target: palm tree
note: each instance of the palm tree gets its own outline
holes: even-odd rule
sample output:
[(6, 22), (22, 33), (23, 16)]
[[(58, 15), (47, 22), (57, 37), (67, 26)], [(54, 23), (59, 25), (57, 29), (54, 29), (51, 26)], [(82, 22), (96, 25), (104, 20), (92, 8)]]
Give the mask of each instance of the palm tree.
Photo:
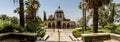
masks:
[[(19, 0), (19, 4), (19, 8), (16, 9), (18, 10), (14, 10), (15, 14), (17, 11), (19, 13), (20, 21), (20, 26), (24, 27), (25, 22), (24, 21), (24, 1), (23, 0)], [(16, 1), (17, 3), (18, 1), (18, 0), (13, 0), (14, 5)]]
[(98, 15), (99, 17), (98, 12), (98, 8), (104, 5), (108, 5), (112, 0), (84, 0), (88, 5), (87, 4), (87, 8), (92, 9), (94, 10), (93, 19), (93, 33), (97, 33), (98, 31)]
[(25, 5), (26, 3), (26, 9), (27, 7), (26, 12), (29, 16), (30, 15), (34, 16), (35, 17), (39, 7), (40, 7), (39, 1), (37, 0), (30, 0), (26, 1)]
[[(27, 8), (25, 12), (27, 13), (26, 18), (26, 23), (35, 22), (37, 23), (36, 12), (37, 14), (38, 9), (40, 6), (39, 1), (37, 0), (30, 0), (26, 1), (25, 5), (26, 3), (26, 8)], [(30, 20), (31, 20), (31, 21), (30, 22)]]
[(23, 0), (19, 0), (19, 5), (20, 9), (19, 14), (20, 20), (20, 24), (23, 28), (25, 23), (24, 20), (24, 1)]

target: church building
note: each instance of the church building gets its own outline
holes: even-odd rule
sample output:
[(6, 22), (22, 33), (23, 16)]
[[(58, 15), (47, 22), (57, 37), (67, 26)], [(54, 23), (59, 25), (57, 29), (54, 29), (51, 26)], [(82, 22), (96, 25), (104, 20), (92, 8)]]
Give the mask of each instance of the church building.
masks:
[[(64, 29), (71, 28), (75, 28), (76, 24), (74, 21), (70, 21), (70, 19), (66, 19), (64, 16), (64, 13), (62, 9), (61, 11), (60, 5), (57, 10), (55, 12), (53, 16), (54, 17), (50, 19), (46, 19), (45, 20), (46, 16), (44, 16), (44, 25), (48, 28), (57, 28)], [(46, 15), (46, 13), (43, 14)]]

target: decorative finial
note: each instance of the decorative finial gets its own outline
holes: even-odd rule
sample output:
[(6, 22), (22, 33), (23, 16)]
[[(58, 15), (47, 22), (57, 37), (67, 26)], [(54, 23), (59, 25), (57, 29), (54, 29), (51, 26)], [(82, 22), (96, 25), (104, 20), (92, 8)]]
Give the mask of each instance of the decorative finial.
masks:
[(58, 8), (60, 9), (60, 5)]

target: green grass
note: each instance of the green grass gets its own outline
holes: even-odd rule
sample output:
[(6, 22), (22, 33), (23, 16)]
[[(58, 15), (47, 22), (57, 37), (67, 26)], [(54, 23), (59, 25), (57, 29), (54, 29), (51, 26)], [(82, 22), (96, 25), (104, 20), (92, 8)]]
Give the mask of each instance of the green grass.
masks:
[(98, 29), (98, 32), (101, 33), (110, 33), (111, 31), (107, 29)]

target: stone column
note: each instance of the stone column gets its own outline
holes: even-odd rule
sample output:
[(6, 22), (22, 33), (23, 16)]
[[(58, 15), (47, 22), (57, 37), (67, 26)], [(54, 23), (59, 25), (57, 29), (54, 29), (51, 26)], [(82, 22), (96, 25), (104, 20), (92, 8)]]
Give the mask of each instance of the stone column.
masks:
[(63, 29), (63, 23), (61, 21), (61, 29)]
[(66, 26), (65, 27), (67, 30), (67, 23), (65, 23)]

